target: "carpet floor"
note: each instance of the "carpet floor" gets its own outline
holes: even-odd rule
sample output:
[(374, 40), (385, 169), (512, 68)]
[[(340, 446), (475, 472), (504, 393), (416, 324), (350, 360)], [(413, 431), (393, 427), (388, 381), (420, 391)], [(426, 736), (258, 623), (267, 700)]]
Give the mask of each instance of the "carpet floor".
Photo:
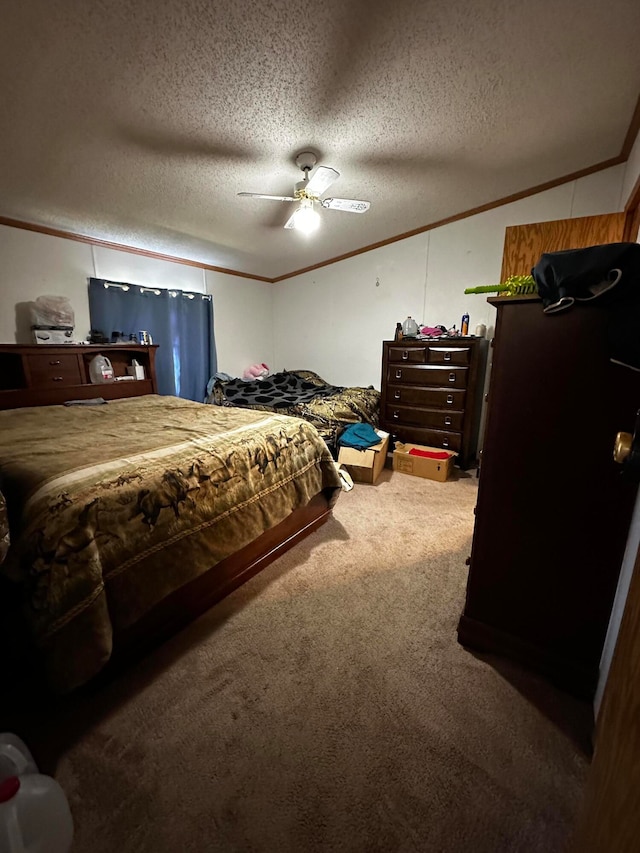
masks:
[(42, 768), (54, 774), (68, 795), (75, 821), (74, 853), (266, 851), (433, 851), (439, 853), (560, 853), (565, 847), (580, 804), (589, 764), (590, 707), (515, 666), (465, 650), (456, 642), (456, 627), (463, 605), (478, 480), (469, 475), (442, 484), (385, 470), (377, 486), (359, 486), (341, 495), (329, 522), (194, 623), (110, 682), (55, 711), (25, 734)]

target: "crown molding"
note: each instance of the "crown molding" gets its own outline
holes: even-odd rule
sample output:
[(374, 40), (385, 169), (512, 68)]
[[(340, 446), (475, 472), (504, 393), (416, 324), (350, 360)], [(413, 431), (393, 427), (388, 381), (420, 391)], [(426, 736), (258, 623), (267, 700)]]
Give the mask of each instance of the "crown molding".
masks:
[(216, 266), (193, 260), (143, 249), (127, 245), (95, 238), (85, 235), (0, 216), (0, 224), (20, 229), (85, 243), (92, 245), (143, 256), (206, 270), (223, 273), (249, 279), (261, 281), (267, 283), (272, 283), (273, 279), (255, 274), (251, 274), (233, 269)]
[(624, 162), (629, 158), (631, 151), (640, 132), (640, 95), (639, 95), (633, 115), (621, 150), (620, 156)]

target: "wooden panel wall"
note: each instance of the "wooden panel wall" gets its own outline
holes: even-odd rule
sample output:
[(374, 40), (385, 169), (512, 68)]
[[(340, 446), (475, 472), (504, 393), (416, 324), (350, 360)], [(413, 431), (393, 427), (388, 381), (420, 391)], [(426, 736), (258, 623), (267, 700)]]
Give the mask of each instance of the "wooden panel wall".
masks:
[(552, 252), (566, 249), (581, 248), (599, 244), (622, 241), (625, 224), (625, 212), (536, 223), (506, 228), (501, 277), (502, 282), (511, 275), (529, 275), (543, 252)]

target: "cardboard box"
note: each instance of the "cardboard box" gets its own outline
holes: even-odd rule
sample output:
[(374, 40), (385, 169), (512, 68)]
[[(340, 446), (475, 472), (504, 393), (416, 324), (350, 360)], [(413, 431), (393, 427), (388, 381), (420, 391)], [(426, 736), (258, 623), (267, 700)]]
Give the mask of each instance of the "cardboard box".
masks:
[(366, 483), (375, 484), (385, 464), (389, 441), (389, 434), (381, 430), (375, 430), (381, 439), (379, 443), (364, 450), (340, 446), (337, 463), (344, 465), (354, 481), (360, 483)]
[[(443, 482), (450, 477), (453, 466), (453, 461), (457, 453), (452, 451), (448, 451), (444, 449), (408, 443), (397, 442), (393, 455), (393, 470), (425, 478)], [(434, 459), (416, 455), (412, 455), (408, 452), (413, 449), (443, 453), (447, 453), (448, 459)]]

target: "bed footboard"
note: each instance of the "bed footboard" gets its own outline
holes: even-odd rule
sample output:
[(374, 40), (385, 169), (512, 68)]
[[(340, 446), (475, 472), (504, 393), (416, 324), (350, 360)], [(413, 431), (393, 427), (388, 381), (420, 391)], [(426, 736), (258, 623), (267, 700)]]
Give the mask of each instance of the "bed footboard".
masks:
[(139, 657), (205, 612), (223, 598), (248, 580), (327, 521), (336, 496), (320, 492), (306, 506), (296, 510), (276, 526), (268, 530), (239, 551), (220, 562), (211, 569), (173, 592), (133, 625), (114, 636), (114, 650), (111, 659), (104, 669), (105, 675)]

